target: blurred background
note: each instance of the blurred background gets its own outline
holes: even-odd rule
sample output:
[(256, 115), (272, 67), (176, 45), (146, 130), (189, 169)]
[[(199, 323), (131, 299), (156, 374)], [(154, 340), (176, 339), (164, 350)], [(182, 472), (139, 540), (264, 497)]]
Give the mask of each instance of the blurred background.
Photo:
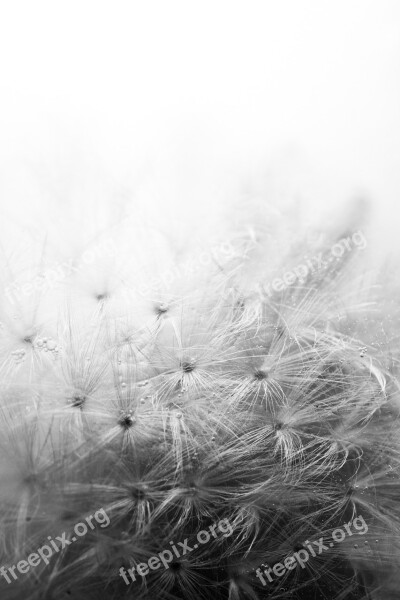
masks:
[(395, 0), (299, 0), (228, 2), (152, 1), (25, 1), (3, 2), (0, 11), (0, 190), (2, 242), (16, 244), (28, 229), (37, 238), (44, 233), (57, 245), (68, 244), (78, 230), (85, 238), (126, 218), (170, 228), (176, 236), (221, 234), (227, 220), (244, 214), (236, 208), (256, 201), (261, 211), (299, 202), (306, 221), (330, 219), (359, 198), (371, 205), (375, 234), (379, 234), (383, 246), (398, 246), (397, 226), (400, 176), (400, 4)]

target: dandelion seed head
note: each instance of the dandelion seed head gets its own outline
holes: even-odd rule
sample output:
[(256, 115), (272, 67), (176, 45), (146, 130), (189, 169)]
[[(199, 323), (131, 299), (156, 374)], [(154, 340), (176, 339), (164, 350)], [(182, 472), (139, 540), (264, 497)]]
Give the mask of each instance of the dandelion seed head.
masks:
[(167, 313), (169, 309), (169, 305), (168, 304), (164, 302), (161, 302), (155, 305), (155, 310), (156, 314), (161, 315), (165, 314)]
[(119, 421), (119, 425), (120, 424), (122, 428), (127, 429), (131, 428), (136, 422), (136, 418), (130, 414), (129, 414), (122, 416)]
[(69, 399), (69, 403), (70, 403), (72, 407), (82, 409), (84, 406), (87, 399), (87, 395), (77, 392), (76, 391)]
[(196, 365), (196, 360), (193, 358), (187, 360), (183, 360), (181, 366), (184, 373), (190, 373), (195, 369)]
[(33, 344), (34, 338), (35, 340), (36, 333), (34, 332), (29, 332), (24, 336), (22, 341), (23, 341), (28, 344)]
[[(380, 323), (380, 305), (371, 303), (372, 293), (362, 288), (363, 271), (352, 268), (351, 259), (327, 262), (325, 269), (308, 275), (263, 299), (255, 286), (314, 258), (310, 246), (285, 239), (285, 254), (270, 247), (280, 229), (275, 222), (260, 224), (250, 234), (228, 234), (234, 257), (223, 262), (216, 251), (213, 261), (190, 277), (176, 271), (168, 284), (139, 289), (139, 283), (173, 261), (174, 252), (161, 234), (162, 260), (157, 253), (146, 263), (143, 238), (132, 255), (132, 229), (124, 231), (124, 254), (72, 273), (49, 296), (49, 304), (64, 303), (57, 316), (47, 317), (47, 306), (33, 318), (24, 302), (12, 308), (13, 315), (1, 311), (0, 368), (2, 375), (0, 419), (2, 502), (0, 546), (5, 555), (24, 559), (41, 544), (103, 507), (111, 520), (107, 528), (97, 527), (54, 559), (47, 573), (38, 571), (37, 597), (61, 597), (69, 592), (78, 600), (135, 596), (139, 600), (206, 600), (212, 596), (232, 600), (258, 600), (265, 594), (286, 599), (290, 596), (342, 598), (349, 595), (349, 581), (374, 570), (374, 590), (387, 590), (386, 573), (395, 579), (399, 552), (400, 520), (398, 510), (400, 459), (398, 428), (400, 387), (394, 379), (400, 363), (394, 333), (390, 360), (385, 348), (369, 344), (366, 329)], [(369, 528), (369, 544), (354, 544), (355, 534), (298, 570), (278, 580), (264, 592), (253, 571), (262, 563), (266, 567), (308, 547), (306, 541), (331, 536), (333, 531), (362, 513)], [(189, 554), (127, 586), (117, 572), (122, 565), (129, 568), (188, 538), (192, 546), (197, 534), (226, 518), (234, 529), (231, 536), (216, 535)], [(25, 597), (32, 580), (21, 580), (15, 597)], [(321, 247), (322, 258), (329, 254), (329, 248)]]
[(147, 483), (139, 483), (132, 486), (130, 486), (129, 491), (131, 497), (136, 501), (142, 501), (146, 499), (148, 497), (150, 489)]
[(254, 376), (256, 380), (260, 380), (260, 381), (268, 378), (268, 372), (264, 370), (260, 369), (256, 369), (254, 373)]

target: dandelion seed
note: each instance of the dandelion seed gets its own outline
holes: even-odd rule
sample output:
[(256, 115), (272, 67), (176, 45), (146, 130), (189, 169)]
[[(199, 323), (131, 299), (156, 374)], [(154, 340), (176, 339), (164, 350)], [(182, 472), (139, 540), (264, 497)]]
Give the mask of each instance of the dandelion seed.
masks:
[[(321, 259), (327, 264), (267, 298), (257, 298), (256, 285), (275, 267), (285, 273), (299, 264), (299, 256), (312, 261), (311, 249), (288, 243), (286, 255), (271, 250), (271, 231), (280, 231), (273, 220), (263, 229), (261, 222), (249, 236), (232, 235), (232, 259), (197, 268), (191, 281), (178, 277), (168, 285), (168, 294), (137, 292), (134, 281), (144, 272), (157, 273), (138, 264), (145, 241), (130, 230), (124, 260), (72, 272), (48, 303), (55, 305), (65, 291), (67, 309), (51, 322), (43, 308), (36, 319), (13, 306), (14, 317), (2, 312), (0, 370), (2, 374), (0, 424), (1, 467), (1, 547), (4, 554), (23, 561), (46, 539), (64, 532), (71, 537), (73, 525), (103, 507), (111, 522), (104, 528), (100, 522), (32, 578), (15, 582), (15, 597), (48, 597), (102, 600), (133, 595), (140, 600), (207, 600), (212, 597), (234, 600), (258, 600), (266, 594), (279, 598), (359, 598), (376, 593), (397, 597), (400, 519), (398, 507), (400, 466), (398, 361), (394, 328), (391, 360), (383, 347), (368, 342), (367, 328), (379, 322), (380, 306), (371, 304), (372, 288), (364, 289), (362, 270), (353, 268), (350, 256), (328, 262), (329, 248), (321, 247)], [(375, 550), (368, 550), (372, 543), (354, 544), (356, 529), (341, 542), (281, 577), (275, 577), (266, 590), (254, 574), (260, 564), (265, 569), (307, 549), (312, 540), (331, 540), (333, 530), (355, 522), (362, 514)], [(130, 570), (185, 539), (196, 550), (171, 560), (166, 568), (156, 569), (126, 585), (118, 573), (121, 566)], [(156, 263), (171, 257), (164, 239)], [(201, 531), (209, 540), (203, 545), (196, 536)]]

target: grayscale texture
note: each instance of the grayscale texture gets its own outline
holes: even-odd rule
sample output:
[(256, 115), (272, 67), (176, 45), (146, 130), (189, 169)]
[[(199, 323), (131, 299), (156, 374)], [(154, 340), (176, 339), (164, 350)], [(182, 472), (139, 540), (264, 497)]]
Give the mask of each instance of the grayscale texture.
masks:
[(0, 600), (398, 600), (400, 596), (400, 280), (398, 275), (400, 172), (400, 4), (394, 0), (338, 1), (301, 0), (228, 2), (46, 1), (4, 3), (0, 13)]

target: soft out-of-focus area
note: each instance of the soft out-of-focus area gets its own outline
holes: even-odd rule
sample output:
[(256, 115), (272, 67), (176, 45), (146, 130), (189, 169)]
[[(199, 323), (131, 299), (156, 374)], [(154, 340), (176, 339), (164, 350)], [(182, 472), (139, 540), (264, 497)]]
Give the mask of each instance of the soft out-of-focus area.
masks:
[[(3, 245), (10, 244), (19, 255), (32, 238), (67, 257), (73, 250), (120, 225), (151, 228), (175, 239), (176, 251), (189, 243), (210, 243), (214, 237), (223, 238), (225, 228), (250, 218), (252, 210), (264, 215), (293, 203), (304, 222), (346, 220), (346, 208), (360, 201), (372, 211), (373, 233), (386, 249), (398, 248), (397, 217), (400, 179), (400, 4), (394, 0), (335, 1), (301, 0), (230, 2), (84, 1), (56, 2), (39, 0), (4, 3), (0, 10), (0, 162), (1, 232)], [(153, 238), (142, 245), (144, 253), (157, 249)]]

